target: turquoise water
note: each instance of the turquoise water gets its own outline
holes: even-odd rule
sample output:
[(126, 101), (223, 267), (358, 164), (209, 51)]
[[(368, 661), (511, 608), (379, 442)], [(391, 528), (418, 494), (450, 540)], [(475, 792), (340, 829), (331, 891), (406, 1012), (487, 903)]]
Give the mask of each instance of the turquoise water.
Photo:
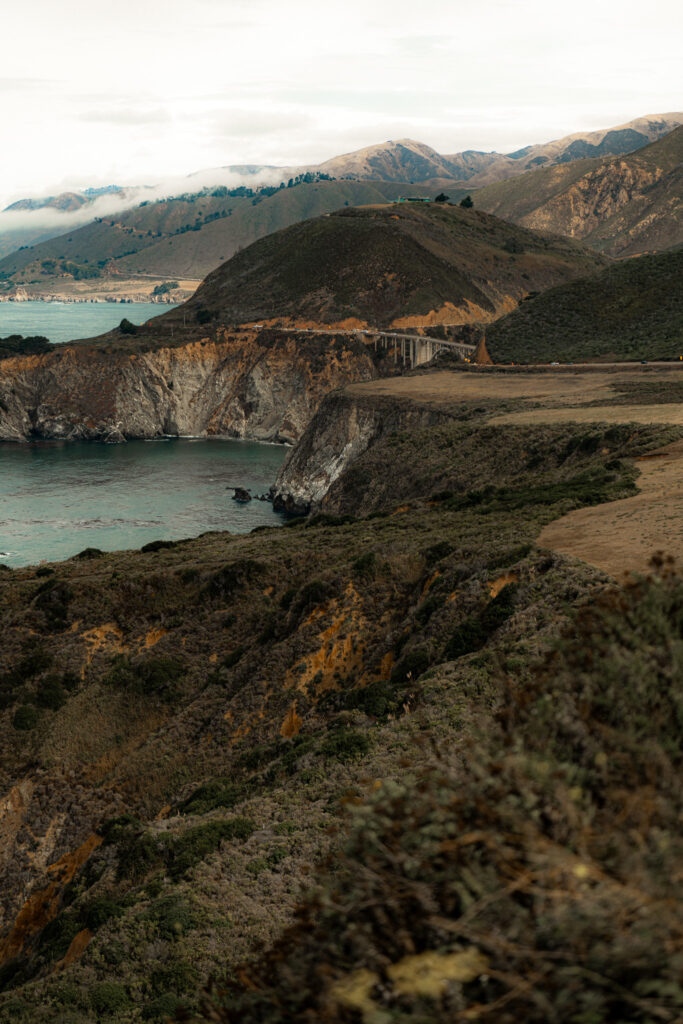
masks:
[(171, 305), (148, 303), (67, 303), (29, 301), (25, 302), (0, 302), (0, 338), (15, 334), (26, 336), (44, 336), (54, 343), (62, 343), (70, 340), (93, 337), (108, 331), (119, 324), (124, 317), (138, 325), (169, 310)]
[(28, 444), (0, 443), (0, 560), (11, 567), (69, 558), (88, 546), (108, 550), (136, 548), (154, 539), (182, 539), (215, 529), (243, 533), (261, 525), (278, 525), (283, 521), (267, 502), (253, 501), (243, 505), (232, 500), (232, 487), (243, 486), (258, 494), (265, 493), (273, 482), (287, 450), (282, 446), (219, 439), (173, 439), (157, 441), (134, 441), (116, 446), (90, 442), (43, 442)]

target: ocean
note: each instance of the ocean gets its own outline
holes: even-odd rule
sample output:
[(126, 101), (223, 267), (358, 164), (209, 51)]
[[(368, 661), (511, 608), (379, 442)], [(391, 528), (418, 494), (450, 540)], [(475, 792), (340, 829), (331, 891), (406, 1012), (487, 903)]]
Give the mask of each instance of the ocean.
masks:
[(232, 487), (243, 486), (255, 494), (265, 493), (274, 481), (287, 450), (284, 446), (224, 439), (174, 439), (134, 441), (119, 445), (85, 442), (0, 443), (0, 562), (13, 567), (65, 559), (88, 547), (110, 550), (138, 548), (153, 539), (183, 539), (219, 529), (243, 534), (260, 525), (280, 525), (283, 517), (274, 512), (270, 503), (254, 500), (243, 505), (232, 499)]
[(125, 318), (138, 325), (169, 310), (171, 305), (148, 303), (70, 303), (27, 301), (23, 302), (0, 302), (0, 339), (16, 333), (26, 336), (44, 336), (54, 343), (61, 343), (71, 340), (93, 337), (111, 330)]

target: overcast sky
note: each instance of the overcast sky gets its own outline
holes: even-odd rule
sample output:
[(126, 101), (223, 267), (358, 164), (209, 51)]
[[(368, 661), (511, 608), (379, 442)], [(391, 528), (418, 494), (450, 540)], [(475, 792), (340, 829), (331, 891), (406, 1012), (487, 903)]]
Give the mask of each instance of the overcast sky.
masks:
[(200, 169), (234, 163), (310, 163), (390, 138), (412, 137), (448, 154), (467, 148), (510, 150), (577, 131), (611, 126), (644, 114), (681, 110), (682, 3), (676, 0), (572, 0), (571, 5), (540, 0), (266, 0), (121, 0), (105, 5), (88, 0), (3, 0), (0, 97), (3, 125), (3, 157), (0, 163), (0, 204), (22, 196), (90, 185), (151, 182)]

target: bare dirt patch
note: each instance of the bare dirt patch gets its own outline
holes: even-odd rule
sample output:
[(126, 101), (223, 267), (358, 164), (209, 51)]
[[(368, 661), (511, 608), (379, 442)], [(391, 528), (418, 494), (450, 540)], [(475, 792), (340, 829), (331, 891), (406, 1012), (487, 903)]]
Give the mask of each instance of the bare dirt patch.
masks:
[(683, 563), (683, 441), (678, 441), (638, 460), (640, 475), (637, 481), (640, 493), (632, 497), (599, 506), (576, 510), (545, 527), (537, 541), (540, 545), (581, 559), (602, 569), (614, 577), (621, 577), (627, 572), (646, 573), (653, 552), (660, 550)]
[[(356, 394), (379, 394), (450, 407), (464, 402), (514, 399), (523, 403), (520, 410), (492, 416), (489, 423), (514, 425), (614, 423), (667, 424), (683, 427), (683, 403), (666, 400), (667, 389), (678, 389), (683, 379), (683, 368), (673, 365), (558, 369), (516, 373), (442, 371), (352, 385), (349, 390)], [(678, 441), (639, 460), (638, 495), (629, 498), (574, 511), (544, 528), (537, 542), (541, 545), (580, 559), (618, 578), (627, 572), (646, 573), (654, 551), (662, 551), (683, 563), (683, 441)], [(631, 389), (640, 384), (645, 395), (658, 394), (647, 404), (619, 404), (627, 388)]]
[[(493, 368), (479, 372), (442, 370), (356, 384), (349, 386), (350, 393), (360, 395), (377, 394), (423, 402), (446, 404), (491, 399), (517, 399), (525, 401), (531, 406), (542, 405), (542, 409), (532, 408), (496, 418), (495, 422), (557, 422), (563, 419), (579, 422), (627, 422), (633, 408), (638, 410), (632, 421), (678, 423), (676, 406), (669, 403), (668, 411), (660, 412), (658, 406), (628, 405), (611, 406), (607, 404), (621, 396), (621, 385), (654, 382), (664, 388), (669, 384), (679, 384), (683, 379), (683, 367), (667, 365), (652, 367), (625, 367), (610, 369), (591, 367), (571, 369), (564, 367), (515, 372)], [(586, 402), (605, 401), (606, 407), (598, 405), (584, 408)], [(548, 414), (555, 409), (559, 415), (554, 419)], [(643, 420), (637, 417), (651, 414), (654, 418)], [(644, 412), (655, 407), (656, 412)]]

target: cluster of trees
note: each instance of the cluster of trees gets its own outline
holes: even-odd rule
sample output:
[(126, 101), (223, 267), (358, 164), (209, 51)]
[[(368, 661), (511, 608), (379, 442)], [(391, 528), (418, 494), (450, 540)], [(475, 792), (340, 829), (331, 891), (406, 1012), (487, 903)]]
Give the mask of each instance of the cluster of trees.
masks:
[(43, 336), (38, 336), (24, 337), (18, 334), (14, 334), (4, 338), (0, 338), (0, 360), (19, 355), (30, 355), (39, 354), (47, 351), (51, 348), (51, 344), (47, 338)]
[(98, 261), (98, 266), (88, 266), (63, 259), (59, 260), (49, 258), (41, 260), (41, 268), (43, 272), (47, 274), (62, 273), (70, 276), (75, 280), (82, 280), (98, 278), (102, 277), (101, 268), (103, 261)]
[[(467, 195), (460, 201), (459, 206), (465, 208), (472, 208), (474, 205), (473, 201), (470, 195)], [(434, 201), (437, 203), (445, 203), (449, 201), (449, 197), (442, 192), (436, 196)]]

